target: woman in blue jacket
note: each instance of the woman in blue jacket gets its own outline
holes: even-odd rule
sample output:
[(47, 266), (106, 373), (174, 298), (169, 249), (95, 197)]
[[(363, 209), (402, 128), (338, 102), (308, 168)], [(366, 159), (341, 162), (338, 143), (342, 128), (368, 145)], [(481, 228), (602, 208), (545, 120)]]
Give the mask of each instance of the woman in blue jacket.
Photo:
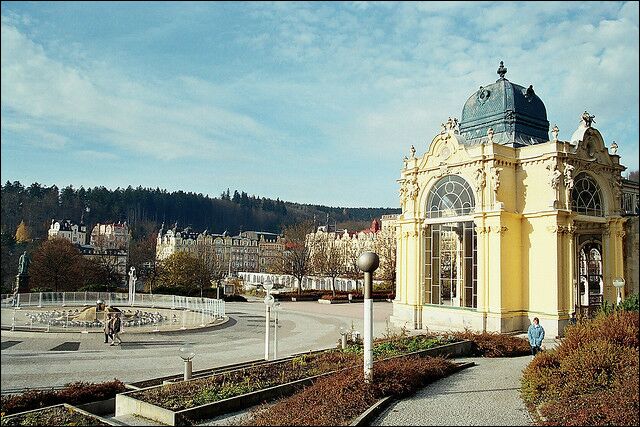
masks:
[(541, 350), (541, 346), (544, 338), (545, 333), (543, 327), (539, 323), (539, 319), (536, 317), (534, 317), (533, 322), (528, 329), (528, 338), (530, 343), (532, 355), (534, 356)]

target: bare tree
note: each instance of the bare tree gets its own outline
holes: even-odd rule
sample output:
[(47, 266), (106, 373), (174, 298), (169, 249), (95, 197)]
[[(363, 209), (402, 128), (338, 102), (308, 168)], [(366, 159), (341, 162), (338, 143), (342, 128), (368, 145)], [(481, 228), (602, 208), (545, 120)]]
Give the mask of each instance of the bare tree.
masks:
[(346, 273), (345, 260), (345, 255), (335, 240), (335, 233), (323, 233), (319, 236), (314, 234), (314, 238), (306, 243), (312, 247), (312, 263), (314, 272), (319, 275), (330, 277), (332, 280), (332, 293), (335, 297), (336, 292), (335, 287), (335, 278)]
[(99, 235), (94, 237), (93, 242), (94, 251), (91, 257), (100, 267), (102, 271), (102, 280), (106, 286), (107, 292), (123, 283), (126, 272), (126, 262), (127, 256), (126, 249), (115, 247), (105, 235)]
[(302, 294), (302, 284), (303, 278), (309, 274), (312, 268), (311, 256), (312, 248), (306, 243), (306, 236), (313, 231), (313, 223), (310, 221), (305, 221), (286, 227), (284, 231), (284, 235), (285, 249), (282, 254), (282, 262), (275, 266), (277, 273), (290, 275), (298, 280), (298, 294)]
[(379, 255), (380, 261), (380, 265), (378, 270), (375, 275), (382, 280), (390, 284), (391, 289), (395, 291), (396, 273), (396, 241), (395, 236), (391, 233), (380, 232), (375, 243), (375, 252)]
[(67, 240), (62, 238), (58, 238), (44, 241), (34, 253), (32, 261), (29, 271), (31, 278), (31, 288), (51, 289), (56, 292), (61, 291), (76, 291), (83, 283), (83, 278), (85, 271), (86, 264), (83, 262), (83, 258), (77, 248)]

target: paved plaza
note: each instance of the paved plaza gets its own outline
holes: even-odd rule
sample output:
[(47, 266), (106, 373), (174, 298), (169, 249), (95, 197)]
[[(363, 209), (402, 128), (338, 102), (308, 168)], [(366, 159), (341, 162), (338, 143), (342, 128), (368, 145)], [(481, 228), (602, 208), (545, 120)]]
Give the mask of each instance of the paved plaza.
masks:
[[(183, 342), (193, 343), (196, 353), (193, 369), (197, 370), (264, 358), (265, 308), (261, 300), (255, 299), (246, 303), (226, 303), (228, 319), (222, 324), (204, 329), (168, 332), (124, 332), (122, 345), (113, 347), (103, 343), (103, 334), (97, 331), (84, 334), (80, 332), (58, 333), (2, 331), (2, 389), (55, 386), (74, 381), (98, 382), (117, 378), (125, 382), (133, 382), (162, 376), (180, 374), (183, 366), (178, 351)], [(476, 365), (427, 386), (414, 395), (393, 403), (370, 425), (531, 425), (531, 419), (519, 395), (521, 372), (531, 360), (530, 356), (512, 358), (463, 358), (456, 361), (474, 361)], [(278, 340), (278, 356), (335, 346), (341, 328), (363, 331), (363, 303), (328, 305), (311, 302), (282, 302), (279, 317)], [(392, 303), (374, 302), (374, 336), (380, 336), (389, 331), (387, 320), (392, 311)], [(223, 425), (232, 420), (223, 415), (218, 421), (210, 420), (200, 425)], [(557, 343), (551, 339), (544, 342), (549, 349)], [(133, 418), (128, 424), (141, 424)]]
[[(196, 354), (193, 363), (193, 371), (240, 362), (264, 358), (265, 306), (260, 298), (245, 303), (226, 303), (227, 321), (220, 325), (195, 331), (152, 332), (142, 333), (124, 330), (121, 347), (104, 344), (104, 335), (98, 330), (88, 333), (76, 332), (58, 333), (10, 331), (3, 330), (1, 334), (2, 350), (2, 369), (1, 384), (2, 390), (35, 387), (60, 386), (73, 381), (101, 382), (116, 378), (128, 383), (163, 376), (181, 374), (184, 365), (179, 356), (179, 349), (184, 342), (193, 343)], [(282, 302), (279, 315), (278, 352), (279, 357), (301, 352), (332, 347), (336, 345), (341, 328), (363, 331), (363, 303), (325, 305), (314, 302)], [(390, 302), (376, 302), (374, 306), (374, 336), (380, 336), (385, 333), (392, 306)]]

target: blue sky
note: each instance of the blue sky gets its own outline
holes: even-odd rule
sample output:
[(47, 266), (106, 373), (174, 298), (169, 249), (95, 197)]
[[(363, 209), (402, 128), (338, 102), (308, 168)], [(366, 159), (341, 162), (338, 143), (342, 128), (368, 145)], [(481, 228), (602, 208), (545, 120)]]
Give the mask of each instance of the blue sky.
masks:
[(531, 83), (546, 105), (549, 122), (560, 127), (559, 139), (569, 139), (585, 109), (596, 116), (595, 121), (608, 146), (615, 139), (623, 162), (631, 170), (638, 169), (639, 42), (637, 2), (584, 2), (272, 3), (90, 3), (2, 2), (1, 67), (1, 182), (19, 180), (25, 184), (124, 187), (128, 185), (198, 192), (216, 196), (228, 188), (290, 201), (352, 207), (399, 207), (397, 182), (404, 157), (412, 144), (421, 155), (449, 116), (459, 117), (465, 101), (478, 87), (495, 81), (498, 62), (504, 60), (509, 80), (526, 87)]

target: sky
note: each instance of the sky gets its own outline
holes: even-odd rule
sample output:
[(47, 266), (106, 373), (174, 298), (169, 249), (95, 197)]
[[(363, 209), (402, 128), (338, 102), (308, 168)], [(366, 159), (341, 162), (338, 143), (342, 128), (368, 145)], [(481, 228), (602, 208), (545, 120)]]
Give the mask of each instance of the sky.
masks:
[(464, 102), (479, 88), (495, 81), (500, 60), (509, 69), (506, 78), (527, 88), (531, 83), (546, 106), (550, 126), (559, 125), (559, 139), (569, 140), (586, 109), (592, 114), (607, 146), (616, 140), (623, 165), (638, 170), (639, 76), (638, 2), (563, 2), (316, 2), (312, 3), (160, 2), (1, 2), (1, 180), (44, 185), (125, 188), (129, 185), (201, 193), (216, 197), (228, 188), (285, 201), (349, 207), (399, 207), (397, 182), (403, 162), (412, 144), (422, 156), (448, 117), (460, 117)]

